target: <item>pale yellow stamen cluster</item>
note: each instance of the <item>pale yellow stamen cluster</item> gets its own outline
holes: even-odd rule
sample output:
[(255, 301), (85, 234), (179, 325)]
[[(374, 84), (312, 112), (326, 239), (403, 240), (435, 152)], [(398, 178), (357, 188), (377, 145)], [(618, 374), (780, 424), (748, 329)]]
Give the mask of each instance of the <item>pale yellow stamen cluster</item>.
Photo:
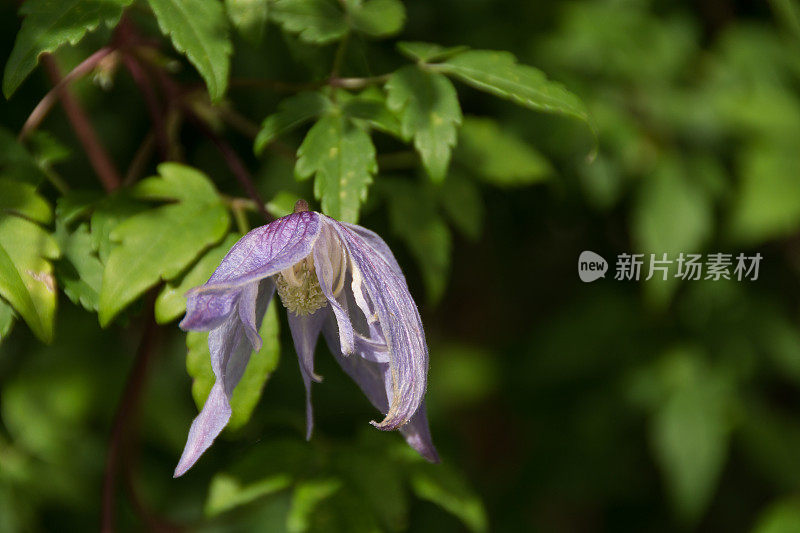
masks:
[(311, 255), (289, 268), (282, 270), (275, 278), (278, 293), (282, 302), (288, 311), (301, 316), (310, 315), (327, 304), (327, 299), (321, 288), (315, 269), (313, 258)]

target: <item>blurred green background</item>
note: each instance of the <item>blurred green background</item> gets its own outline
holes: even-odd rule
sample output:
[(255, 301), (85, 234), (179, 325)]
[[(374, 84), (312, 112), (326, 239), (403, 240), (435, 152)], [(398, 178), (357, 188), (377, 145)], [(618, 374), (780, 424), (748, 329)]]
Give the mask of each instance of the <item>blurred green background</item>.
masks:
[[(191, 398), (183, 335), (174, 324), (161, 327), (134, 441), (120, 474), (119, 521), (122, 530), (160, 529), (167, 523), (202, 531), (342, 530), (475, 531), (800, 531), (800, 283), (800, 10), (793, 0), (606, 1), (408, 0), (404, 39), (507, 50), (561, 82), (586, 103), (597, 127), (597, 154), (585, 126), (567, 119), (537, 114), (459, 85), (466, 120), (448, 180), (461, 175), (472, 185), (466, 199), (425, 189), (415, 171), (382, 167), (359, 222), (385, 236), (403, 266), (421, 309), (431, 353), (428, 401), (431, 429), (444, 463), (429, 467), (410, 456), (398, 434), (377, 432), (366, 424), (376, 413), (321, 346), (316, 357), (325, 382), (315, 388), (316, 436), (304, 442), (303, 389), (287, 327), (281, 323), (281, 360), (247, 426), (224, 434), (185, 478), (170, 477), (196, 409)], [(136, 312), (107, 330), (61, 294), (54, 344), (43, 346), (20, 322), (0, 347), (0, 531), (84, 531), (98, 528), (105, 457), (111, 424), (139, 338)], [(758, 281), (614, 281), (613, 276), (585, 285), (576, 276), (577, 257), (591, 249), (612, 262), (618, 253), (762, 253)], [(84, 79), (74, 86), (113, 158), (125, 167), (150, 127), (140, 97), (129, 77), (119, 74), (107, 91)], [(301, 80), (315, 77), (313, 53), (270, 26), (258, 48), (236, 47), (231, 76)], [(284, 189), (311, 198), (309, 184), (295, 184), (291, 167), (273, 155), (254, 159), (248, 139), (231, 136), (267, 199)], [(94, 176), (59, 109), (44, 124), (71, 153), (56, 168), (74, 186), (96, 187)], [(209, 143), (186, 127), (181, 139), (186, 161), (208, 173), (223, 190), (239, 194), (236, 184)], [(10, 101), (0, 101), (0, 125), (15, 133), (50, 85), (38, 70)], [(282, 94), (234, 86), (227, 98), (240, 113), (257, 122), (273, 111)], [(426, 208), (455, 229), (436, 250), (429, 250), (403, 227)], [(19, 25), (13, 2), (0, 3), (0, 57), (8, 57)], [(57, 56), (65, 71), (107, 41), (109, 31), (103, 30)], [(370, 68), (379, 74), (400, 65), (391, 42), (369, 45)]]

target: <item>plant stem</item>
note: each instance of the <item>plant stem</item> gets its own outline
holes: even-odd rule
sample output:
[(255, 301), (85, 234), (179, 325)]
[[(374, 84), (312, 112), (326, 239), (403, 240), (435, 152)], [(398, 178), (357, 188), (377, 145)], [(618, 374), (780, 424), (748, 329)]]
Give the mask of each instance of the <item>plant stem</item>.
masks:
[(136, 513), (146, 525), (146, 530), (155, 533), (171, 533), (183, 531), (184, 528), (176, 524), (169, 522), (153, 513), (146, 505), (139, 493), (135, 480), (136, 465), (131, 457), (124, 465), (123, 472), (125, 485), (130, 496), (130, 502)]
[(388, 73), (383, 75), (370, 77), (354, 78), (344, 78), (332, 77), (328, 80), (328, 84), (333, 87), (336, 87), (348, 89), (358, 89), (365, 88), (372, 85), (379, 85), (384, 83), (389, 80), (392, 74)]
[(115, 191), (121, 184), (121, 178), (110, 158), (100, 142), (87, 116), (75, 98), (71, 95), (67, 86), (59, 86), (62, 80), (60, 69), (51, 55), (45, 53), (41, 60), (47, 73), (54, 85), (65, 112), (72, 126), (88, 157), (90, 162), (102, 185), (107, 192)]
[[(185, 112), (188, 119), (217, 147), (226, 163), (235, 177), (247, 194), (256, 204), (259, 211), (268, 222), (275, 219), (266, 211), (265, 204), (253, 182), (250, 174), (244, 164), (230, 145), (210, 128), (182, 98), (183, 90), (161, 67), (150, 65), (168, 99), (167, 107), (176, 106)], [(129, 39), (134, 39), (135, 35), (129, 26), (126, 33)], [(137, 63), (140, 59), (139, 57), (132, 57)]]
[(237, 203), (232, 202), (231, 205), (232, 210), (239, 232), (243, 235), (247, 233), (250, 229), (250, 226), (248, 222), (244, 207)]
[(122, 57), (124, 63), (131, 76), (141, 92), (144, 98), (148, 112), (152, 121), (160, 157), (163, 160), (169, 160), (170, 151), (169, 146), (164, 119), (164, 114), (155, 92), (145, 71), (135, 58), (126, 53)]
[(253, 139), (257, 136), (260, 130), (259, 126), (228, 106), (223, 105), (216, 107), (209, 106), (210, 110), (215, 113), (225, 122), (240, 133), (246, 137)]
[(138, 148), (133, 157), (126, 173), (123, 183), (124, 186), (129, 186), (136, 182), (144, 172), (147, 164), (153, 153), (156, 142), (155, 134), (151, 131), (145, 137)]
[(341, 68), (343, 64), (349, 39), (350, 34), (346, 33), (345, 35), (339, 43), (335, 53), (334, 60), (329, 81), (338, 78)]
[(187, 117), (200, 131), (204, 135), (214, 144), (222, 156), (234, 176), (248, 195), (256, 204), (258, 210), (269, 222), (275, 219), (266, 210), (265, 203), (258, 192), (253, 182), (250, 174), (244, 164), (230, 145), (213, 131), (210, 127), (205, 124), (201, 118), (194, 114), (192, 110), (185, 107), (187, 113)]
[(66, 181), (56, 172), (51, 168), (47, 166), (39, 164), (40, 167), (44, 173), (50, 183), (58, 190), (61, 195), (66, 195), (69, 191), (70, 188)]
[(264, 88), (279, 92), (299, 92), (318, 89), (325, 86), (329, 86), (350, 89), (358, 89), (385, 83), (390, 78), (391, 72), (383, 75), (368, 77), (340, 77), (332, 75), (326, 79), (313, 82), (293, 83), (267, 79), (249, 78), (234, 78), (230, 80), (229, 86), (233, 88), (238, 87), (251, 87)]
[(279, 92), (301, 92), (307, 90), (313, 90), (324, 86), (328, 83), (328, 79), (314, 82), (308, 82), (294, 83), (268, 79), (250, 78), (234, 78), (230, 80), (229, 85), (232, 88), (240, 87), (247, 88), (263, 88)]
[[(240, 133), (251, 140), (255, 138), (260, 130), (259, 126), (242, 115), (230, 107), (223, 106), (208, 108), (227, 124)], [(268, 150), (292, 162), (296, 161), (296, 154), (294, 149), (279, 140), (273, 140), (267, 147)]]
[(154, 306), (155, 292), (150, 292), (145, 306), (144, 327), (141, 341), (131, 370), (126, 383), (114, 421), (106, 463), (103, 486), (103, 499), (101, 525), (103, 533), (111, 533), (114, 529), (116, 482), (116, 475), (120, 464), (121, 452), (133, 429), (138, 412), (139, 403), (146, 379), (148, 368), (154, 355), (157, 342), (158, 330), (154, 317)]
[(38, 128), (53, 106), (58, 98), (61, 91), (71, 83), (82, 77), (93, 70), (102, 60), (114, 52), (112, 48), (108, 47), (104, 47), (92, 54), (61, 79), (42, 99), (33, 110), (24, 124), (18, 136), (18, 140), (22, 141), (32, 132)]

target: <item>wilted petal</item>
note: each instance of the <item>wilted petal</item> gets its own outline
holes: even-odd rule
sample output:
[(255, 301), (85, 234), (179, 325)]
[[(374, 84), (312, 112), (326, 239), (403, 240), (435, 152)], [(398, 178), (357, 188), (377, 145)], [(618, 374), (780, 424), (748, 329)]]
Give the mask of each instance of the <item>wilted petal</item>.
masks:
[(246, 285), (243, 289), (240, 296), (238, 310), (239, 318), (244, 328), (244, 332), (248, 339), (252, 347), (253, 351), (260, 351), (262, 346), (262, 340), (258, 332), (261, 322), (257, 314), (257, 303), (259, 292), (266, 294), (271, 298), (275, 290), (274, 282), (269, 278), (259, 281), (252, 282)]
[(302, 212), (292, 214), (249, 232), (232, 247), (207, 283), (187, 293), (187, 312), (179, 327), (185, 330), (208, 330), (219, 326), (233, 310), (240, 292), (248, 284), (272, 275), (295, 264), (310, 254), (320, 231), (320, 214), (313, 212)]
[(382, 256), (395, 274), (405, 282), (405, 279), (402, 271), (393, 254), (388, 246), (378, 234), (359, 225), (343, 222), (339, 223), (345, 227), (364, 239), (372, 248)]
[(211, 390), (202, 411), (193, 421), (188, 436), (187, 443), (174, 473), (174, 477), (180, 477), (188, 470), (211, 445), (216, 437), (228, 423), (231, 415), (231, 410), (229, 400), (223, 389), (222, 383), (217, 381)]
[(390, 355), (385, 342), (366, 337), (356, 333), (355, 343), (356, 351), (358, 355), (370, 361), (382, 363), (390, 363)]
[(390, 386), (388, 390), (389, 408), (383, 421), (373, 424), (380, 429), (389, 430), (396, 429), (409, 422), (422, 403), (426, 389), (428, 365), (428, 351), (418, 310), (409, 292), (404, 279), (395, 272), (395, 268), (359, 234), (332, 219), (324, 217), (326, 224), (336, 230), (345, 245), (351, 262), (352, 288), (356, 301), (369, 321), (377, 320), (389, 353), (389, 372)]
[(306, 393), (306, 418), (307, 422), (306, 439), (310, 439), (313, 428), (313, 410), (311, 402), (311, 382), (321, 382), (322, 378), (314, 372), (314, 352), (319, 335), (323, 325), (332, 312), (326, 308), (320, 308), (314, 314), (302, 316), (287, 312), (289, 324), (297, 355)]
[(347, 306), (346, 298), (343, 293), (347, 261), (340, 239), (336, 232), (326, 225), (323, 225), (314, 247), (314, 259), (315, 267), (320, 286), (329, 303), (337, 321), (340, 341), (340, 345), (345, 355), (354, 352), (354, 333)]
[[(173, 476), (178, 477), (188, 470), (210, 446), (229, 421), (231, 414), (230, 397), (245, 371), (253, 346), (249, 342), (239, 313), (232, 313), (221, 325), (210, 332), (208, 341), (211, 358), (212, 368), (216, 378), (215, 383), (200, 413), (192, 422), (186, 445)], [(263, 280), (257, 293), (245, 290), (242, 295), (254, 294), (253, 300), (241, 301), (236, 305), (253, 305), (255, 322), (260, 324), (273, 293), (275, 285), (269, 280)]]
[[(340, 351), (334, 325), (329, 320), (322, 330), (330, 350), (344, 371), (356, 382), (373, 405), (385, 415), (389, 410), (389, 396), (392, 392), (391, 372), (389, 363), (375, 362), (383, 356), (379, 354), (368, 354), (369, 348), (365, 345), (360, 346), (367, 351), (348, 356), (343, 356)], [(439, 456), (433, 444), (426, 415), (424, 401), (409, 422), (400, 428), (400, 432), (404, 437), (407, 443), (425, 458), (432, 462), (439, 462)]]
[(425, 402), (424, 400), (420, 407), (410, 421), (404, 426), (400, 428), (400, 432), (405, 438), (408, 444), (422, 455), (426, 459), (431, 462), (436, 463), (441, 462), (437, 452), (433, 444), (427, 415)]

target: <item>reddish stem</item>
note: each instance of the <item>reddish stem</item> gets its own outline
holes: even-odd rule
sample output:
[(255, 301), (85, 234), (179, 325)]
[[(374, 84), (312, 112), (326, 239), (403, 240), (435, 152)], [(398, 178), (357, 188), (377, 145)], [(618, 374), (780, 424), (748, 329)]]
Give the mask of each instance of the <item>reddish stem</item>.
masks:
[(123, 52), (122, 59), (126, 67), (137, 86), (143, 95), (150, 118), (153, 123), (159, 154), (162, 160), (169, 160), (169, 142), (166, 133), (166, 129), (164, 119), (164, 113), (160, 105), (155, 91), (154, 91), (147, 74), (135, 58)]
[(132, 369), (127, 380), (114, 421), (106, 463), (103, 487), (103, 499), (101, 524), (103, 533), (114, 532), (115, 517), (116, 476), (119, 466), (122, 450), (131, 433), (134, 424), (133, 420), (138, 414), (138, 404), (146, 381), (147, 371), (155, 351), (158, 329), (154, 319), (153, 310), (154, 299), (152, 294), (146, 304), (142, 339), (138, 348)]
[(265, 203), (258, 192), (253, 182), (250, 174), (244, 164), (230, 145), (203, 122), (201, 118), (194, 114), (191, 109), (186, 108), (188, 119), (215, 145), (233, 174), (247, 194), (256, 204), (257, 208), (267, 221), (275, 220), (267, 211), (265, 207)]
[(65, 87), (90, 72), (107, 56), (113, 52), (113, 48), (105, 47), (100, 49), (88, 57), (65, 76), (44, 96), (31, 113), (20, 131), (18, 138), (22, 142), (32, 131), (36, 130), (52, 108), (59, 97), (60, 91)]
[(60, 85), (63, 78), (59, 68), (52, 56), (45, 54), (41, 60), (49, 77), (55, 86), (63, 108), (97, 175), (102, 185), (107, 192), (111, 192), (119, 187), (121, 183), (121, 178), (110, 158), (100, 142), (87, 116), (77, 101), (70, 92), (68, 86)]

